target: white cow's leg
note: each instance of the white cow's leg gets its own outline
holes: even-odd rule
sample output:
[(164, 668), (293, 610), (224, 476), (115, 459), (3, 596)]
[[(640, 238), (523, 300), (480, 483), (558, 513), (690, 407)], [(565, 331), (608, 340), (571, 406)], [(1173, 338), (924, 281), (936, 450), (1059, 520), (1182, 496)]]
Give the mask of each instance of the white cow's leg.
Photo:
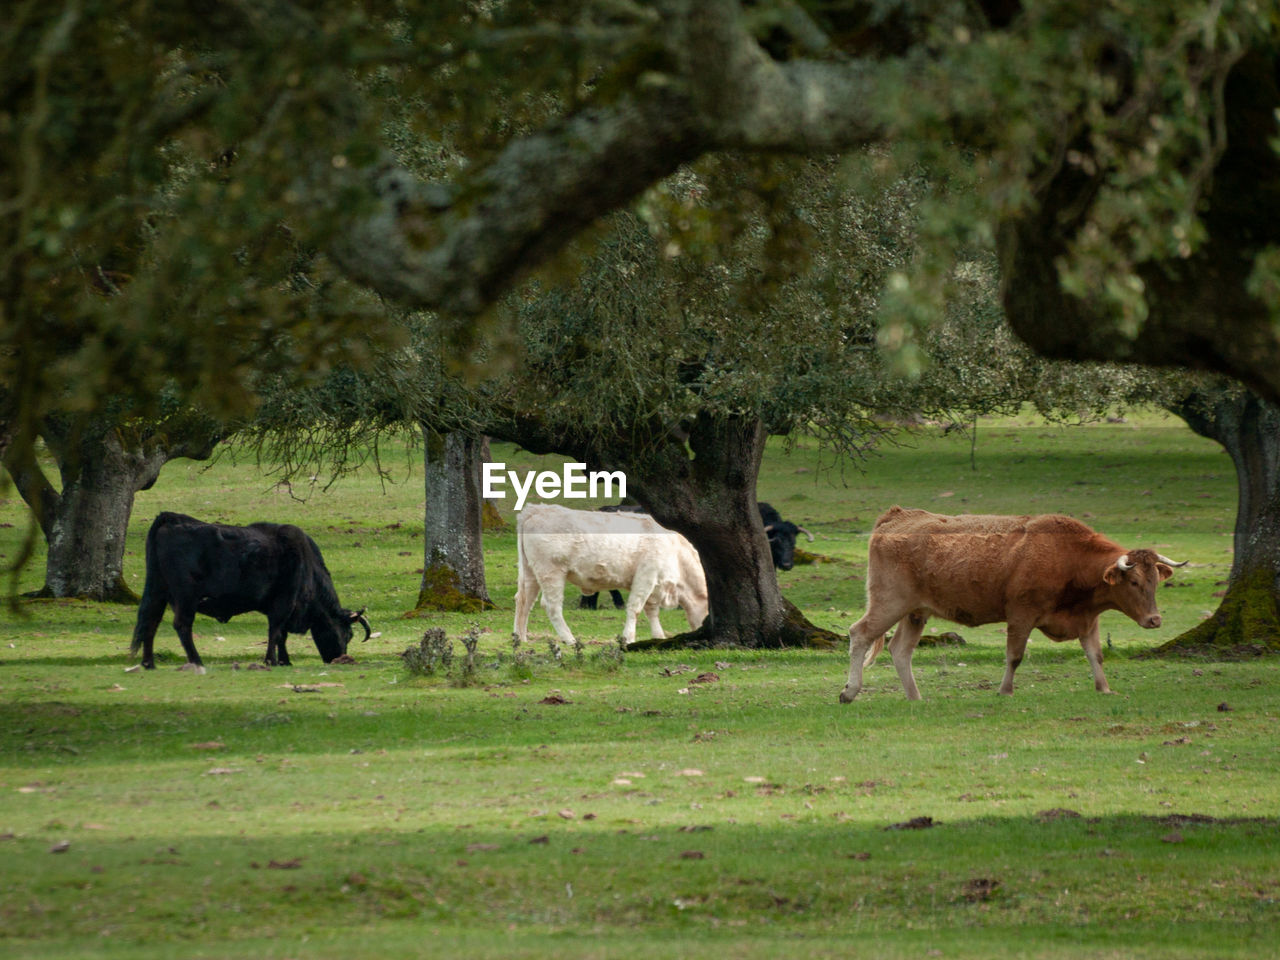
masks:
[[(640, 611), (647, 607), (649, 599), (653, 593), (657, 580), (657, 572), (642, 564), (636, 571), (631, 583), (629, 595), (626, 602), (624, 626), (622, 634), (625, 644), (635, 643), (636, 622)], [(658, 624), (654, 637), (660, 639), (664, 636)], [(657, 618), (653, 618), (650, 622), (652, 628)]]
[(999, 691), (1000, 694), (1011, 695), (1014, 689), (1014, 674), (1017, 668), (1023, 660), (1031, 628), (1030, 626), (1009, 622), (1006, 628), (1006, 668)]
[(531, 573), (522, 569), (519, 573), (518, 586), (515, 598), (515, 612), (513, 626), (513, 631), (515, 635), (522, 643), (527, 641), (527, 631), (528, 619), (534, 604), (538, 597), (540, 589), (538, 583)]
[(665, 635), (659, 619), (660, 607), (659, 603), (654, 601), (644, 605), (644, 612), (648, 621), (650, 626), (651, 636), (656, 639), (664, 639)]
[(1099, 622), (1095, 619), (1090, 629), (1080, 637), (1080, 642), (1091, 667), (1096, 690), (1101, 693), (1108, 694), (1113, 693), (1106, 680), (1102, 665), (1102, 651), (1100, 641)]
[(839, 698), (842, 703), (850, 703), (861, 691), (864, 667), (879, 649), (885, 633), (906, 611), (898, 609), (884, 612), (869, 607), (861, 619), (850, 628), (850, 666), (847, 682)]
[(564, 580), (560, 579), (555, 581), (549, 580), (541, 584), (542, 592), (542, 604), (562, 644), (573, 646), (577, 643), (564, 618), (563, 611)]
[(916, 611), (909, 614), (901, 620), (889, 646), (890, 651), (895, 668), (903, 685), (904, 691), (908, 700), (920, 700), (921, 698), (913, 675), (912, 662), (913, 653), (921, 637), (923, 629), (928, 619), (927, 613)]

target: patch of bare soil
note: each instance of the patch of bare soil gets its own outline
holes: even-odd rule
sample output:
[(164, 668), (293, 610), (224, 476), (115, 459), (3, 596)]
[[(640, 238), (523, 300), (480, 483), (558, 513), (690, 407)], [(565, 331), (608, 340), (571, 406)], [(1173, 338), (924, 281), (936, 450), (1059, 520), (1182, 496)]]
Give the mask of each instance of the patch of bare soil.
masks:
[(928, 829), (937, 825), (931, 816), (926, 815), (913, 818), (910, 820), (890, 825), (884, 828), (886, 830), (909, 830)]

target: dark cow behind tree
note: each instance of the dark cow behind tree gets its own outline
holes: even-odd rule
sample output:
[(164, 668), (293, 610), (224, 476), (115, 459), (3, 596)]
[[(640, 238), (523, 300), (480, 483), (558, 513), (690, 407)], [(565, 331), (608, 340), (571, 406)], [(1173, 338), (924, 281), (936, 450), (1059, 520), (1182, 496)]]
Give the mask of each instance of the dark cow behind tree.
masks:
[(764, 529), (769, 541), (773, 563), (776, 569), (789, 570), (794, 566), (794, 555), (798, 533), (803, 533), (811, 543), (815, 538), (808, 530), (789, 521), (784, 520), (779, 512), (767, 502), (758, 502), (758, 509)]
[(297, 526), (262, 522), (242, 527), (200, 521), (185, 515), (165, 511), (155, 518), (146, 537), (146, 579), (131, 647), (133, 655), (142, 649), (142, 667), (154, 669), (154, 637), (167, 605), (173, 607), (173, 625), (188, 659), (183, 669), (205, 672), (192, 638), (193, 617), (199, 612), (226, 623), (231, 617), (254, 610), (268, 616), (268, 640), (265, 662), (270, 665), (291, 665), (286, 646), (288, 634), (311, 633), (321, 658), (328, 663), (345, 654), (356, 623), (364, 627), (366, 642), (372, 633), (363, 611), (346, 610), (340, 603), (317, 543)]
[(999, 693), (1012, 695), (1014, 673), (1023, 658), (1030, 633), (1037, 628), (1054, 642), (1078, 638), (1091, 667), (1097, 691), (1111, 693), (1102, 668), (1099, 615), (1117, 609), (1146, 629), (1162, 625), (1155, 597), (1156, 586), (1181, 565), (1149, 549), (1127, 550), (1073, 518), (1059, 515), (1019, 516), (968, 515), (947, 516), (893, 506), (877, 520), (870, 539), (867, 580), (867, 610), (850, 629), (850, 671), (840, 701), (851, 702), (861, 690), (863, 670), (885, 645), (885, 633), (896, 623), (898, 627), (888, 647), (908, 700), (921, 699), (911, 668), (912, 655), (931, 614), (968, 626), (1006, 622), (1006, 668)]
[[(798, 535), (803, 533), (811, 543), (815, 538), (808, 530), (782, 518), (780, 513), (767, 502), (759, 502), (758, 507), (762, 524), (769, 542), (773, 564), (776, 569), (789, 570), (793, 568), (795, 549)], [(603, 506), (597, 509), (604, 512), (628, 512), (643, 513), (645, 508), (625, 502), (619, 504)], [(598, 604), (598, 594), (585, 594), (579, 598), (579, 608), (595, 610)], [(620, 591), (612, 590), (611, 596), (614, 607), (619, 610), (626, 606)]]

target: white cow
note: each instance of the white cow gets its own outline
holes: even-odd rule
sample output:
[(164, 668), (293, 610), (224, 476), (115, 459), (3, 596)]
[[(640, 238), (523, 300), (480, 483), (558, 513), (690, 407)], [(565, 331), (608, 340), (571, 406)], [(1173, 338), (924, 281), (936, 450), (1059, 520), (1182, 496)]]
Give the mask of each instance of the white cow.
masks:
[(660, 608), (683, 607), (691, 628), (696, 630), (708, 613), (708, 597), (704, 573), (696, 550), (683, 536), (664, 528), (647, 515), (574, 510), (544, 503), (526, 506), (517, 521), (518, 587), (515, 598), (514, 632), (522, 643), (527, 639), (528, 616), (541, 591), (543, 605), (562, 643), (577, 644), (563, 617), (563, 594), (566, 581), (587, 593), (616, 589), (629, 590), (623, 636), (627, 644), (634, 642), (638, 612), (643, 608), (655, 638), (665, 637), (658, 618)]

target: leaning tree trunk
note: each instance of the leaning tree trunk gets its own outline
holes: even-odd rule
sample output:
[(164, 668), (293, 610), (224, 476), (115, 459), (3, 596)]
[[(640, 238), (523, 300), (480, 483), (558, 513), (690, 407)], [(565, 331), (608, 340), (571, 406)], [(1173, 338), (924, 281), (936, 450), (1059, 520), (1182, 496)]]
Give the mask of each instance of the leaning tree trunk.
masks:
[(456, 432), (442, 434), (421, 423), (424, 440), (424, 464), (426, 501), (424, 519), (424, 568), (417, 609), (476, 611), (494, 607), (487, 593), (482, 539), (483, 505), (480, 489), (480, 469), (483, 440)]
[(812, 625), (794, 605), (782, 597), (757, 506), (756, 482), (767, 435), (761, 420), (750, 416), (715, 417), (699, 414), (691, 429), (687, 444), (673, 442), (662, 447), (628, 473), (629, 490), (660, 524), (683, 534), (698, 550), (706, 576), (711, 613), (700, 629), (661, 641), (641, 640), (632, 649), (660, 646), (739, 646), (753, 648), (811, 647), (832, 648), (839, 644), (841, 637)]
[(128, 526), (136, 493), (153, 485), (165, 463), (177, 457), (208, 458), (219, 437), (203, 420), (190, 437), (147, 431), (143, 435), (103, 422), (64, 424), (50, 420), (44, 423), (40, 432), (58, 465), (62, 490), (55, 490), (32, 455), (22, 460), (6, 458), (5, 464), (19, 492), (33, 512), (47, 542), (46, 585), (35, 595), (60, 598), (78, 597), (111, 602), (136, 603), (138, 598), (123, 579), (123, 561)]
[(1280, 408), (1251, 393), (1222, 392), (1194, 397), (1170, 409), (1186, 421), (1194, 432), (1220, 442), (1232, 458), (1237, 471), (1239, 502), (1234, 535), (1234, 558), (1226, 592), (1217, 611), (1198, 626), (1158, 648), (1156, 653), (1188, 653), (1226, 657), (1236, 657), (1280, 650)]

